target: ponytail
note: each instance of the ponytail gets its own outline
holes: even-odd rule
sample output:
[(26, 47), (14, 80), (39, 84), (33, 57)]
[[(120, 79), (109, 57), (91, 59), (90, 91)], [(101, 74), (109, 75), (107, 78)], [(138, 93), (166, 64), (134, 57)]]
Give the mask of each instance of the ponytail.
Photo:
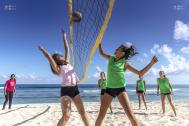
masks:
[(127, 60), (131, 58), (135, 55), (139, 53), (137, 52), (135, 47), (133, 46), (128, 47), (124, 45), (120, 45), (122, 46), (118, 47), (123, 49), (123, 52), (125, 52), (125, 55), (121, 58), (125, 58)]

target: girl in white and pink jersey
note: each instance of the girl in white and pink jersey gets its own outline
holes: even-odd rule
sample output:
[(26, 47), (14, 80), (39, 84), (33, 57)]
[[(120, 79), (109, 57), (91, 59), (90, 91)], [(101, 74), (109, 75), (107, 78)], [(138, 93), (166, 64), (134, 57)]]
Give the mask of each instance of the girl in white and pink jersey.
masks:
[(65, 57), (58, 53), (52, 55), (52, 56), (43, 48), (39, 46), (39, 49), (44, 55), (48, 60), (50, 64), (52, 71), (55, 75), (59, 76), (61, 80), (61, 94), (60, 92), (61, 98), (61, 106), (63, 114), (62, 118), (59, 120), (58, 125), (59, 126), (65, 126), (70, 117), (71, 113), (71, 100), (73, 101), (83, 121), (85, 125), (85, 126), (89, 126), (89, 122), (87, 114), (85, 111), (83, 103), (81, 99), (77, 84), (79, 81), (79, 79), (77, 75), (74, 70), (74, 69), (70, 63), (70, 53), (67, 40), (66, 37), (66, 33), (62, 30), (63, 37), (64, 43), (65, 53)]

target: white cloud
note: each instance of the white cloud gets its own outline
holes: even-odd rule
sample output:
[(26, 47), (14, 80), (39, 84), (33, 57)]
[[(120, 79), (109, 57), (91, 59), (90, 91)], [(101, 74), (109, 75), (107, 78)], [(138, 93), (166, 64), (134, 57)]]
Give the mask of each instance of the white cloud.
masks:
[(87, 79), (90, 79), (91, 77), (92, 76), (87, 76)]
[(174, 39), (177, 40), (183, 40), (188, 41), (189, 39), (189, 24), (186, 24), (179, 20), (178, 19), (175, 23), (174, 35)]
[(153, 48), (150, 50), (152, 54), (155, 54), (157, 49), (159, 48), (159, 45), (158, 44), (154, 44)]
[(63, 55), (61, 51), (54, 50), (54, 53), (57, 53)]
[(145, 58), (148, 57), (147, 53), (143, 53), (143, 55)]
[(153, 75), (157, 76), (159, 71), (161, 70), (156, 68), (151, 68), (150, 71)]
[(93, 74), (92, 77), (95, 78), (99, 78), (100, 76), (100, 72), (97, 72)]
[(92, 73), (92, 77), (96, 79), (100, 77), (100, 72), (102, 72), (103, 71), (101, 67), (97, 66), (96, 67), (96, 71), (93, 75)]
[[(41, 83), (45, 84), (44, 83), (46, 84), (59, 83), (59, 81), (60, 81), (58, 77), (53, 75), (51, 76), (44, 76), (38, 75), (35, 73), (28, 74), (16, 73), (16, 75), (17, 83), (22, 84), (37, 84), (35, 83), (39, 84)], [(0, 74), (0, 79), (3, 83), (4, 82), (10, 78), (10, 75), (8, 74)]]
[[(165, 71), (165, 72), (170, 74), (173, 73), (185, 72), (189, 72), (189, 61), (186, 60), (186, 58), (180, 55), (174, 53), (172, 49), (172, 48), (165, 44), (162, 45), (161, 46), (159, 45), (153, 45), (155, 46), (151, 49), (153, 49), (153, 53), (155, 53), (163, 56), (168, 62), (168, 64), (166, 65), (161, 65), (160, 68), (155, 68), (151, 69), (151, 71), (153, 75), (157, 75), (158, 71), (161, 70)], [(157, 47), (159, 48), (154, 48)]]
[(97, 65), (96, 69), (98, 72), (102, 72), (102, 69), (98, 66)]
[(184, 53), (188, 54), (189, 52), (189, 44), (188, 46), (181, 48), (180, 52), (181, 51), (183, 53)]
[(39, 80), (41, 78), (36, 75), (30, 75), (29, 77), (33, 80)]
[(133, 45), (132, 42), (125, 42), (125, 44), (124, 45), (128, 47), (132, 46)]
[(10, 77), (7, 75), (1, 75), (1, 77), (6, 79)]
[(164, 44), (161, 46), (158, 44), (154, 44), (153, 48), (151, 50), (152, 55), (153, 54), (157, 54), (157, 53), (161, 54), (165, 54), (167, 58), (168, 57), (169, 57), (172, 52), (172, 48), (170, 47), (166, 44)]
[(160, 50), (158, 51), (165, 53), (172, 53), (172, 48), (165, 44), (164, 44)]
[(18, 80), (23, 82), (24, 81), (33, 81), (33, 82), (37, 81), (35, 82), (40, 81), (47, 81), (48, 79), (48, 77), (41, 76), (31, 73), (33, 74), (23, 75), (25, 74), (17, 75), (16, 76)]

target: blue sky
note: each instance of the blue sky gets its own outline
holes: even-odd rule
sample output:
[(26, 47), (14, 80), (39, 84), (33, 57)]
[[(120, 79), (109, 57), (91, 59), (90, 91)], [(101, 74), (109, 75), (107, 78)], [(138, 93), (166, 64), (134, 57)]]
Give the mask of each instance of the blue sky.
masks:
[[(188, 76), (189, 72), (189, 18), (188, 14), (189, 10), (189, 0), (121, 0), (117, 0), (113, 10), (112, 16), (102, 42), (104, 50), (111, 55), (118, 46), (129, 42), (136, 46), (139, 53), (128, 62), (138, 69), (142, 69), (150, 60), (153, 55), (157, 55), (159, 57), (159, 61), (145, 76), (146, 81), (151, 84), (156, 83), (156, 79), (158, 76), (158, 70), (165, 70), (172, 83), (177, 84), (188, 84), (189, 80)], [(40, 83), (60, 83), (59, 78), (52, 74), (47, 61), (39, 51), (36, 46), (40, 45), (44, 46), (49, 52), (54, 53), (55, 51), (64, 53), (61, 33), (60, 28), (64, 28), (68, 33), (68, 23), (67, 0), (0, 0), (0, 56), (1, 60), (0, 65), (0, 83), (4, 83), (11, 73), (15, 73), (17, 76), (17, 81), (22, 84), (31, 83), (37, 84)], [(84, 83), (96, 83), (98, 79), (99, 71), (106, 71), (107, 63), (99, 54), (98, 50), (97, 50), (90, 64), (86, 82)], [(135, 83), (138, 77), (130, 72), (126, 71), (126, 79), (128, 83)], [(7, 5), (11, 5), (13, 7), (11, 11), (7, 9)]]

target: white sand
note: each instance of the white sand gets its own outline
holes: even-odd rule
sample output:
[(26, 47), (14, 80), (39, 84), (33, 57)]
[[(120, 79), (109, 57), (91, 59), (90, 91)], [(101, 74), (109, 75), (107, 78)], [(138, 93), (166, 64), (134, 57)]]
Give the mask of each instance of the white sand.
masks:
[[(0, 126), (56, 126), (57, 123), (62, 114), (61, 113), (60, 104), (56, 103), (50, 104), (27, 104), (13, 105), (11, 110), (6, 109), (4, 110), (0, 110)], [(161, 110), (161, 106), (160, 102), (149, 102), (147, 103), (148, 107), (148, 111), (144, 110), (144, 107), (142, 103), (142, 110), (138, 110), (138, 103), (136, 102), (132, 102), (133, 109), (137, 119), (141, 120), (141, 125), (144, 126), (189, 126), (189, 100), (185, 101), (176, 101), (175, 103), (177, 111), (177, 117), (175, 117), (173, 112), (168, 103), (166, 106), (166, 113), (163, 117)], [(108, 112), (104, 121), (104, 125), (107, 126), (130, 126), (129, 120), (128, 119), (124, 113), (123, 109), (121, 107), (118, 102), (114, 102), (113, 104), (113, 108), (114, 114), (110, 114), (108, 110)], [(91, 102), (86, 102), (85, 104), (85, 108), (88, 113), (90, 119), (91, 125), (92, 126), (94, 126), (94, 123), (97, 117), (97, 116), (99, 109), (99, 103), (97, 102), (89, 103)], [(83, 126), (83, 124), (78, 113), (76, 109), (72, 103), (72, 114), (70, 119), (68, 123), (68, 126)]]

